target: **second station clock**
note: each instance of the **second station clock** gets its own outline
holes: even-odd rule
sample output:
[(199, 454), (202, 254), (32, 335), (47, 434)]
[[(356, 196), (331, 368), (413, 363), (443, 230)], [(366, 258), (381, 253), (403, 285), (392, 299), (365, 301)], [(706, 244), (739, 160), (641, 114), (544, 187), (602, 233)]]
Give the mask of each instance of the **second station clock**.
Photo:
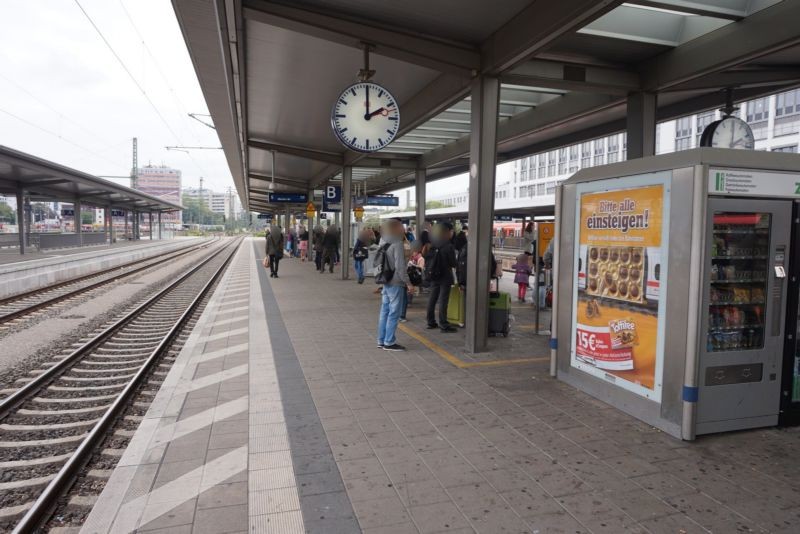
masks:
[(753, 133), (747, 122), (735, 116), (726, 115), (722, 119), (715, 121), (708, 125), (702, 133), (700, 141), (700, 146), (707, 147), (754, 150), (755, 141)]
[(368, 81), (356, 83), (348, 87), (341, 93), (333, 107), (331, 118), (331, 124), (337, 138), (348, 148), (361, 152), (373, 152), (383, 149), (394, 140), (399, 129), (400, 117), (398, 105), (391, 93), (381, 85)]

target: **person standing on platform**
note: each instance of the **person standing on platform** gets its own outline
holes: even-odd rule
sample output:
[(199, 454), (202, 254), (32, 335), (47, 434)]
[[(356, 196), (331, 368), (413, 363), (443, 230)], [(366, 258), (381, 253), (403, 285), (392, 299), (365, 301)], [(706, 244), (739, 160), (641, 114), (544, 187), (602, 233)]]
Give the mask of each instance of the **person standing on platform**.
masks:
[(369, 257), (369, 247), (371, 244), (369, 235), (367, 231), (363, 230), (359, 234), (354, 246), (353, 252), (354, 264), (354, 268), (357, 275), (357, 280), (358, 284), (363, 284), (365, 277), (364, 261)]
[(279, 225), (273, 225), (267, 234), (266, 239), (266, 253), (269, 257), (270, 275), (271, 278), (278, 278), (279, 262), (283, 256), (284, 244), (284, 238), (281, 226)]
[[(455, 250), (451, 243), (453, 235), (453, 225), (446, 222), (437, 226), (433, 231), (430, 248), (425, 259), (425, 267), (426, 277), (430, 282), (431, 288), (427, 308), (427, 329), (440, 328), (442, 332), (448, 333), (457, 331), (447, 320), (447, 312), (450, 290), (454, 282), (453, 270), (456, 266)], [(436, 318), (436, 309), (438, 303), (438, 325)]]
[(297, 256), (298, 245), (297, 240), (297, 233), (295, 227), (290, 227), (288, 231), (287, 240), (287, 251), (292, 258)]
[(379, 276), (378, 282), (383, 277), (383, 289), (381, 293), (381, 305), (378, 322), (377, 347), (389, 351), (404, 351), (406, 348), (396, 342), (396, 331), (400, 316), (403, 299), (403, 294), (407, 292), (410, 284), (406, 270), (406, 263), (403, 245), (403, 236), (404, 232), (402, 224), (399, 220), (392, 219), (387, 222), (383, 233), (384, 243), (378, 254), (377, 258), (386, 260), (380, 265), (384, 274), (389, 269), (392, 275)]
[(525, 227), (522, 235), (523, 239), (523, 252), (533, 254), (533, 245), (535, 238), (534, 226), (533, 222), (528, 222)]
[(339, 246), (340, 239), (338, 230), (335, 225), (330, 225), (325, 233), (322, 243), (323, 253), (322, 264), (320, 272), (323, 273), (325, 269), (325, 264), (329, 264), (329, 272), (333, 273)]
[(323, 227), (319, 225), (314, 228), (313, 233), (313, 239), (312, 243), (314, 255), (315, 264), (317, 271), (322, 271), (322, 266), (323, 250), (324, 232)]
[(309, 233), (306, 229), (305, 226), (301, 226), (299, 234), (299, 246), (301, 261), (305, 262), (308, 256)]
[(532, 273), (532, 266), (530, 262), (531, 254), (527, 251), (517, 256), (516, 261), (512, 268), (515, 272), (514, 282), (518, 285), (518, 296), (519, 302), (525, 302), (526, 295), (529, 284), (529, 279)]

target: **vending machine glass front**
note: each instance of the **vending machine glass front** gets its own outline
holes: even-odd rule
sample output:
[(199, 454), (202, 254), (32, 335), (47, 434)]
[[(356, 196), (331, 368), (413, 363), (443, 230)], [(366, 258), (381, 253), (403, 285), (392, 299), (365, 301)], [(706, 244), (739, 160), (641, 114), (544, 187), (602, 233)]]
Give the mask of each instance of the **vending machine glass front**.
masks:
[(765, 309), (770, 258), (769, 247), (771, 213), (757, 213), (714, 212), (713, 220), (708, 318), (707, 349), (709, 353), (760, 349), (764, 347)]
[(700, 388), (698, 403), (698, 433), (712, 432), (776, 424), (780, 401), (780, 378), (783, 344), (783, 322), (785, 317), (786, 271), (790, 234), (791, 202), (748, 199), (710, 199), (706, 247), (705, 287), (702, 348), (699, 374)]

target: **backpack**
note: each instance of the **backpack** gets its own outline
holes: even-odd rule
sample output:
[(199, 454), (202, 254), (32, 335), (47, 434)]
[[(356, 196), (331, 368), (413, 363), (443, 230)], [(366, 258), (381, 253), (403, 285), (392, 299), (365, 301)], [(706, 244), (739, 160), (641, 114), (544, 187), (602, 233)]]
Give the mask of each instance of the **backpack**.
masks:
[(444, 271), (443, 260), (441, 252), (438, 247), (431, 247), (429, 254), (425, 259), (425, 277), (426, 281), (436, 281), (442, 278)]
[(385, 244), (378, 249), (373, 262), (373, 266), (375, 273), (375, 280), (376, 284), (385, 284), (391, 281), (394, 275), (394, 270), (390, 267), (387, 251), (392, 244)]
[(423, 281), (423, 276), (422, 269), (415, 265), (409, 265), (407, 268), (407, 272), (409, 279), (410, 283), (414, 286), (418, 286), (422, 285)]

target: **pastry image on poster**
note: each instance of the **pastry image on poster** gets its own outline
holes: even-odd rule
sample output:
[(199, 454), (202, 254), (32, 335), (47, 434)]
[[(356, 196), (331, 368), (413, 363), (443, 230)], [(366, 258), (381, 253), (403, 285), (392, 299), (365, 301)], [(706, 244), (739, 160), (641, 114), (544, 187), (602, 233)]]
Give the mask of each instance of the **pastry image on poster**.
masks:
[(667, 189), (664, 183), (652, 184), (578, 194), (577, 282), (572, 365), (644, 396), (656, 399), (660, 397), (660, 359), (664, 348), (659, 326), (659, 315), (662, 311), (661, 295), (664, 289), (666, 246), (665, 198)]

